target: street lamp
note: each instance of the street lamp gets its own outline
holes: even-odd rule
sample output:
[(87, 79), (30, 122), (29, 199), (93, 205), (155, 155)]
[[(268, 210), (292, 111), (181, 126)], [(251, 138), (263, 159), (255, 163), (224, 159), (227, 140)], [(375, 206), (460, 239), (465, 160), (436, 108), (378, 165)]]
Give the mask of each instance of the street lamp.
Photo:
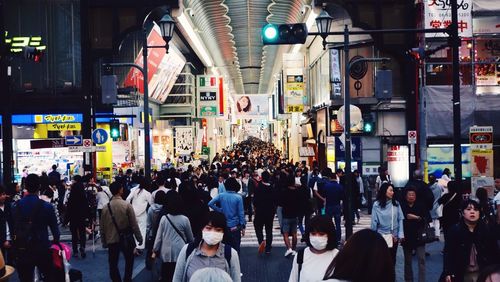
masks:
[(172, 39), (174, 32), (175, 22), (171, 16), (169, 15), (171, 14), (165, 14), (160, 20), (156, 22), (159, 27), (161, 31), (162, 38), (163, 38), (166, 44), (165, 46), (167, 54), (168, 52), (168, 42)]
[(326, 41), (326, 37), (327, 37), (334, 19), (329, 14), (326, 10), (326, 7), (323, 7), (322, 11), (320, 13), (316, 19), (315, 19), (317, 27), (321, 37), (323, 38), (323, 51), (324, 49), (325, 51), (327, 42)]

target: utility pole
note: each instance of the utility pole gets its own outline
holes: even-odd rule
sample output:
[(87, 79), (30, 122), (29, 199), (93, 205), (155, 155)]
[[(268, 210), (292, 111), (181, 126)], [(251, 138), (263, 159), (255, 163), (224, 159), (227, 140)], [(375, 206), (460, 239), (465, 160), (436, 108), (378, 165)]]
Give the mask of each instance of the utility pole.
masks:
[(348, 25), (345, 25), (344, 32), (344, 63), (345, 67), (344, 80), (344, 130), (345, 140), (344, 144), (345, 158), (345, 187), (347, 190), (347, 213), (345, 216), (345, 224), (346, 230), (345, 234), (346, 240), (353, 234), (353, 227), (352, 223), (353, 217), (352, 206), (352, 194), (353, 196), (351, 181), (352, 183), (351, 162), (351, 138), (350, 125), (351, 121), (350, 116), (350, 85), (349, 81), (350, 71), (349, 46), (349, 32)]
[(458, 35), (458, 9), (457, 0), (451, 0), (451, 18), (452, 20), (450, 36), (452, 53), (452, 68), (453, 82), (452, 86), (453, 92), (453, 142), (454, 170), (455, 180), (461, 188), (462, 177), (461, 144), (461, 116), (460, 87), (459, 64), (459, 53), (460, 39)]

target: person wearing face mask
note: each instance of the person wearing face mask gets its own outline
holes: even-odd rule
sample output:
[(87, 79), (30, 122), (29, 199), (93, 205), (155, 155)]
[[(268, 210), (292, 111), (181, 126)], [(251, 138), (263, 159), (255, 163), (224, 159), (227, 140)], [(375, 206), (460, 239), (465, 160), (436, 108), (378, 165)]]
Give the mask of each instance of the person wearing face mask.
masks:
[(442, 280), (447, 282), (464, 281), (476, 281), (481, 270), (490, 265), (498, 263), (500, 255), (493, 232), (491, 232), (486, 224), (481, 220), (479, 203), (473, 200), (466, 200), (461, 207), (462, 218), (459, 223), (451, 227), (445, 240)]
[(205, 226), (202, 231), (202, 238), (195, 241), (184, 246), (180, 252), (175, 269), (173, 280), (175, 282), (185, 282), (190, 281), (193, 275), (198, 270), (208, 267), (218, 268), (223, 270), (231, 276), (232, 281), (239, 282), (241, 281), (240, 263), (238, 253), (229, 245), (223, 243), (222, 241), (227, 230), (226, 221), (224, 214), (212, 210), (208, 215)]
[(297, 282), (318, 281), (322, 280), (326, 273), (328, 267), (337, 254), (336, 243), (337, 241), (334, 224), (329, 216), (319, 215), (311, 219), (305, 233), (305, 239), (308, 247), (304, 249), (299, 250), (293, 261), (292, 268), (289, 279), (289, 282)]

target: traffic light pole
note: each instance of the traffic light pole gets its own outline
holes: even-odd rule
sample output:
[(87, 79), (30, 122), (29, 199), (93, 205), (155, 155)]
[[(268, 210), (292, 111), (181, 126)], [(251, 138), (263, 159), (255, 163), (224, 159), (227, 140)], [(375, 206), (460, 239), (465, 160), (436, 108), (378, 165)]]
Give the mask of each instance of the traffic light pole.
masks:
[(145, 154), (144, 169), (145, 179), (148, 184), (151, 180), (151, 161), (150, 134), (149, 129), (150, 125), (149, 118), (149, 99), (147, 73), (147, 48), (148, 50), (147, 41), (147, 37), (145, 37), (143, 49), (143, 67), (136, 64), (130, 63), (108, 63), (101, 65), (104, 67), (132, 67), (138, 69), (142, 73), (143, 77), (144, 85), (143, 84), (144, 90), (144, 108), (143, 112), (144, 126), (144, 150)]
[(452, 10), (452, 23), (449, 28), (427, 29), (391, 29), (375, 30), (349, 31), (347, 24), (342, 32), (310, 33), (307, 35), (316, 36), (321, 36), (323, 39), (323, 45), (325, 50), (327, 44), (326, 37), (330, 35), (344, 35), (344, 62), (345, 66), (344, 87), (344, 99), (345, 117), (344, 127), (346, 160), (345, 173), (345, 183), (347, 191), (347, 204), (346, 225), (346, 240), (353, 234), (352, 218), (353, 216), (352, 209), (352, 194), (351, 155), (350, 115), (350, 93), (349, 84), (350, 68), (354, 63), (358, 63), (362, 61), (349, 62), (349, 35), (355, 35), (401, 33), (437, 33), (441, 32), (448, 33), (452, 40), (453, 68), (453, 110), (454, 132), (454, 168), (457, 181), (461, 181), (461, 173), (460, 122), (460, 102), (458, 49), (460, 42), (458, 35), (457, 14), (457, 0), (451, 0)]

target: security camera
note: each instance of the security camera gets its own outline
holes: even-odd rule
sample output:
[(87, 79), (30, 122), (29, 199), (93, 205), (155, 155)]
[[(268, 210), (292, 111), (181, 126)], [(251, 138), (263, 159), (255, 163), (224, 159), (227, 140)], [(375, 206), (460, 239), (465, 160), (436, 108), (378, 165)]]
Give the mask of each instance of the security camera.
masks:
[(190, 17), (194, 17), (195, 15), (193, 9), (189, 8), (187, 8), (186, 11), (189, 15)]
[(303, 15), (305, 15), (307, 11), (307, 9), (311, 9), (311, 6), (306, 4), (302, 6), (300, 13)]

